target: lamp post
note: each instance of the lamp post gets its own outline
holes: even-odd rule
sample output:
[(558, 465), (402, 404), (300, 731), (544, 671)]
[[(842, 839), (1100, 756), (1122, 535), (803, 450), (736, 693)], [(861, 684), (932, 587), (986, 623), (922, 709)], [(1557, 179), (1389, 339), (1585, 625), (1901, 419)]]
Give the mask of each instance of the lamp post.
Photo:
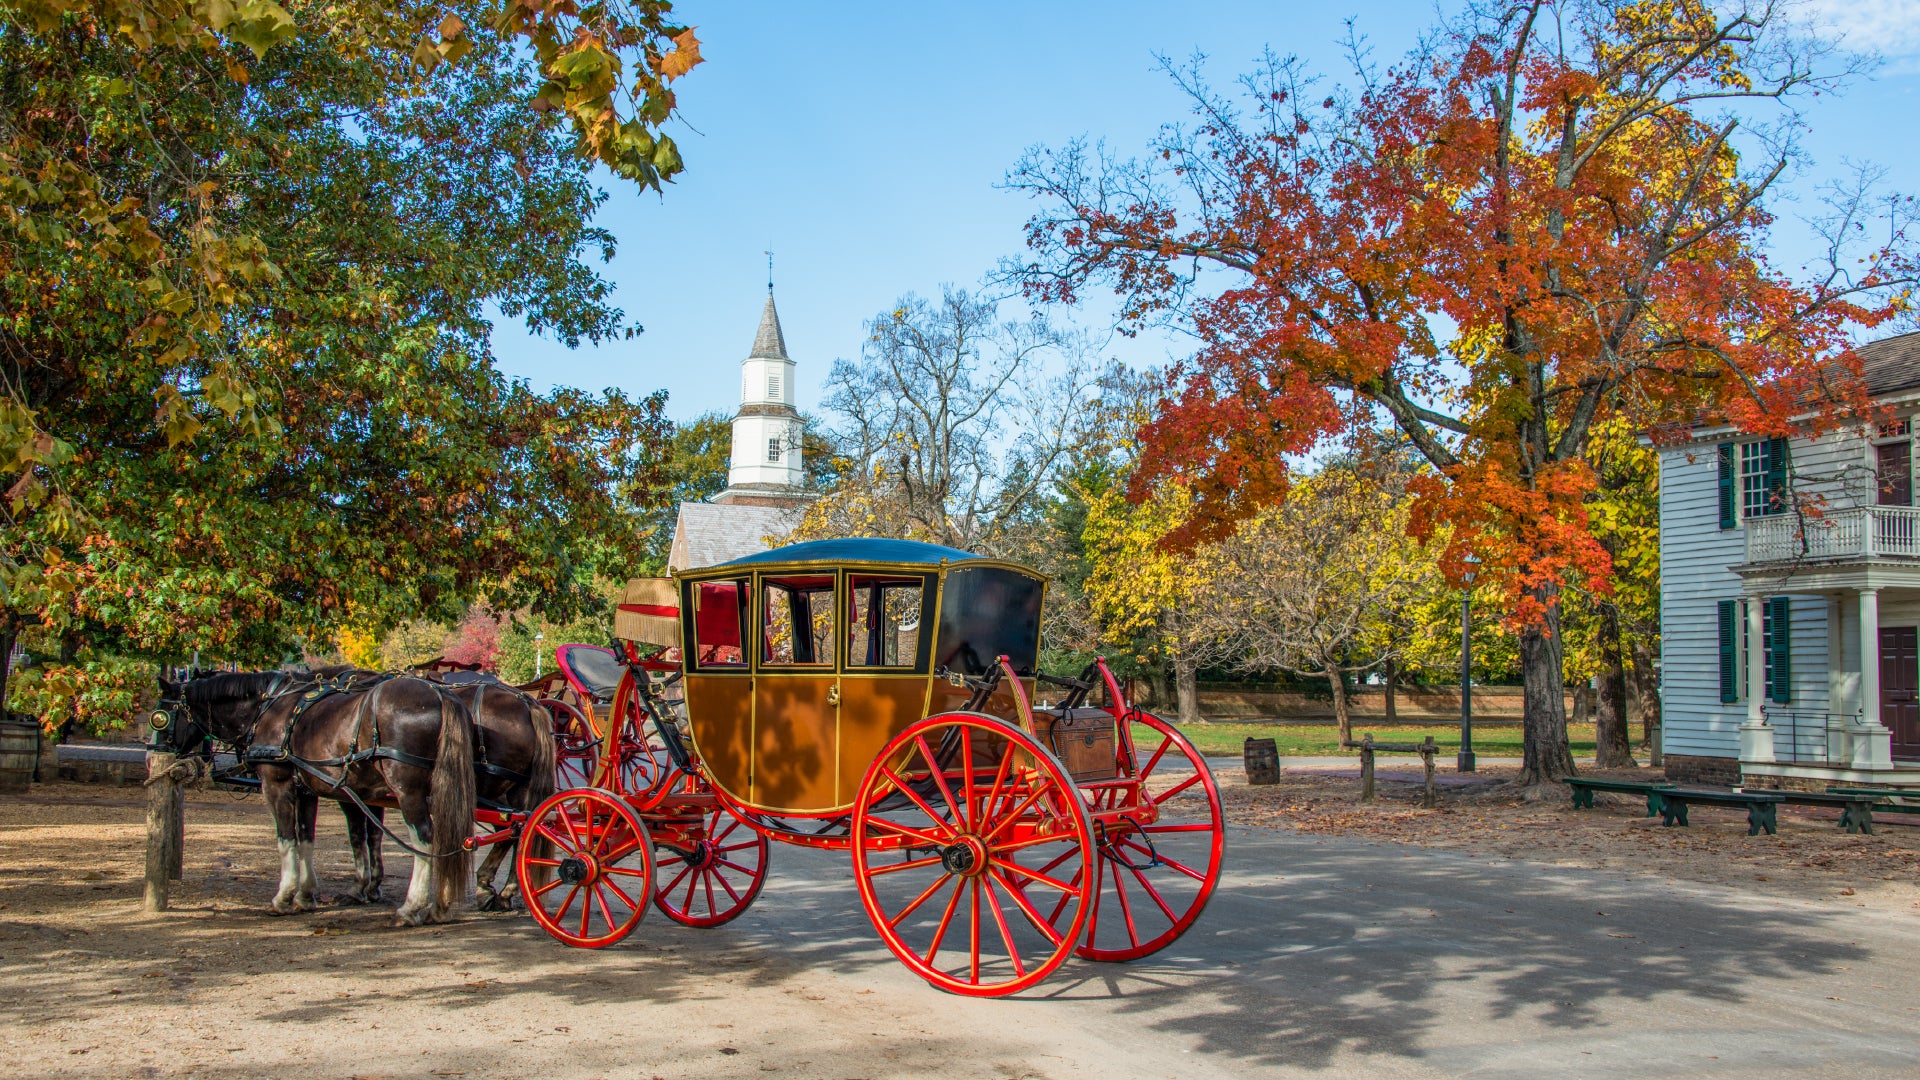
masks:
[(539, 679), (542, 675), (543, 646), (544, 632), (536, 632), (534, 639), (536, 647), (536, 656), (535, 654), (536, 665), (535, 678)]
[(1471, 589), (1479, 560), (1472, 553), (1464, 556), (1461, 634), (1461, 736), (1456, 765), (1457, 772), (1473, 772), (1477, 766), (1472, 744), (1471, 666), (1472, 660), (1471, 635)]

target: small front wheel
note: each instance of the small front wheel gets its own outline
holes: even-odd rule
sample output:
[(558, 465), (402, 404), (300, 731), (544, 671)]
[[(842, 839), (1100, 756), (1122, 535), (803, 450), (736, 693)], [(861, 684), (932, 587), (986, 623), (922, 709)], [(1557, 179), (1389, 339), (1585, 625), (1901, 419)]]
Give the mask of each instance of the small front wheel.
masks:
[(770, 846), (768, 839), (725, 808), (716, 806), (702, 813), (699, 827), (682, 844), (663, 840), (657, 852), (657, 878), (660, 882), (654, 897), (655, 905), (672, 920), (696, 928), (713, 928), (729, 922), (746, 911), (760, 893), (768, 874)]
[(918, 721), (892, 740), (868, 768), (854, 804), (851, 838), (855, 875), (865, 909), (885, 944), (904, 964), (938, 988), (969, 996), (1000, 996), (1018, 992), (1045, 979), (1075, 950), (1085, 922), (1097, 854), (1086, 810), (1074, 782), (1050, 752), (1024, 730), (982, 713), (946, 713)]
[(516, 873), (524, 902), (539, 925), (562, 943), (581, 948), (602, 948), (619, 942), (633, 930), (644, 916), (653, 893), (653, 848), (645, 824), (625, 801), (613, 794), (593, 787), (557, 792), (534, 810), (523, 831), (516, 860)]

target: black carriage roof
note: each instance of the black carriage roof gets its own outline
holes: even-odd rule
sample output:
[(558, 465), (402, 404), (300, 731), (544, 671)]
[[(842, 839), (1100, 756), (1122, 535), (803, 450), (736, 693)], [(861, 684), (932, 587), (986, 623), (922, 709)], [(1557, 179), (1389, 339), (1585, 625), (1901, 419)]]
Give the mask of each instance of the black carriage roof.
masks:
[(937, 565), (942, 561), (980, 560), (982, 556), (954, 548), (918, 541), (881, 538), (845, 538), (805, 542), (776, 548), (719, 564), (728, 567), (809, 562)]

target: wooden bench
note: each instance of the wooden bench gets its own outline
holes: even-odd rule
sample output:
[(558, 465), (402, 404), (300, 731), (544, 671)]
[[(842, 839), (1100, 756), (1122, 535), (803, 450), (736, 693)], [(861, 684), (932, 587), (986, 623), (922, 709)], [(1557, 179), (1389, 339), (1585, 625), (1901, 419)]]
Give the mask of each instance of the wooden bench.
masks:
[(1872, 794), (1857, 794), (1830, 790), (1822, 793), (1780, 790), (1765, 793), (1779, 795), (1784, 803), (1794, 805), (1838, 807), (1841, 811), (1839, 826), (1850, 834), (1858, 833), (1873, 834), (1873, 812), (1876, 796)]
[(1639, 782), (1582, 778), (1571, 778), (1565, 781), (1571, 789), (1573, 809), (1593, 808), (1593, 792), (1600, 791), (1624, 793), (1644, 796), (1646, 800), (1646, 818), (1661, 814), (1663, 805), (1662, 793), (1674, 785)]
[(1773, 836), (1777, 829), (1777, 806), (1784, 801), (1784, 796), (1776, 792), (1752, 792), (1673, 788), (1661, 790), (1663, 804), (1661, 814), (1665, 826), (1688, 826), (1688, 806), (1693, 805), (1711, 805), (1745, 809), (1748, 814), (1748, 836), (1757, 835), (1763, 831)]
[[(1873, 812), (1901, 814), (1920, 814), (1920, 790), (1907, 789), (1861, 788), (1830, 786), (1825, 793), (1833, 796), (1863, 798), (1871, 799), (1870, 809), (1865, 816), (1865, 822), (1870, 825)], [(1912, 802), (1895, 802), (1890, 800), (1902, 798), (1916, 800)], [(1866, 832), (1872, 832), (1872, 828), (1866, 828)]]

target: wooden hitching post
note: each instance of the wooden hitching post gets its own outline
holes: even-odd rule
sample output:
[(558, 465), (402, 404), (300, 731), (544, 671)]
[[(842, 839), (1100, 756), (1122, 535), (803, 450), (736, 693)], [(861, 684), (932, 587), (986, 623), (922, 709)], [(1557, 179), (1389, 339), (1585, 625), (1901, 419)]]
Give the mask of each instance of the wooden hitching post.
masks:
[(169, 881), (180, 878), (183, 840), (184, 795), (174, 771), (176, 755), (156, 750), (149, 752), (147, 790), (147, 849), (143, 908), (150, 912), (165, 911), (168, 906)]
[(1420, 751), (1424, 765), (1425, 777), (1424, 781), (1423, 806), (1430, 809), (1437, 805), (1437, 793), (1435, 769), (1435, 759), (1437, 750), (1433, 735), (1427, 735)]
[(1369, 732), (1364, 734), (1360, 749), (1361, 759), (1361, 801), (1366, 804), (1371, 804), (1375, 798), (1373, 733)]

